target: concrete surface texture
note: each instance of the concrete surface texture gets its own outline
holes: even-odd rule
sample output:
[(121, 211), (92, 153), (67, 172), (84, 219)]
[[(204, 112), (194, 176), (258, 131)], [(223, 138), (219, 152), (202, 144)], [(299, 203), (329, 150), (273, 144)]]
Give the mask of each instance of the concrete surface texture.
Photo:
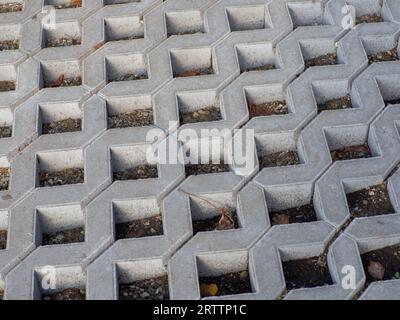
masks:
[[(400, 299), (400, 259), (378, 253), (400, 244), (400, 0), (0, 0), (0, 241), (0, 297), (6, 299), (39, 299), (78, 293), (87, 299), (114, 299), (134, 297), (120, 288), (142, 284), (139, 298), (160, 298), (160, 286), (152, 293), (151, 281), (167, 276), (165, 299)], [(239, 128), (254, 132), (253, 146), (254, 168), (244, 176), (235, 164), (203, 174), (189, 175), (185, 164), (161, 163), (151, 165), (145, 155), (151, 144), (147, 134), (157, 129), (167, 138), (189, 130), (200, 135), (203, 129), (216, 129), (233, 138)], [(324, 271), (329, 281), (318, 283), (318, 274), (308, 274), (298, 262), (317, 260), (316, 273)], [(183, 146), (192, 154), (205, 141), (195, 136)], [(373, 260), (365, 261), (367, 253), (378, 252)], [(166, 145), (169, 153), (184, 153)]]

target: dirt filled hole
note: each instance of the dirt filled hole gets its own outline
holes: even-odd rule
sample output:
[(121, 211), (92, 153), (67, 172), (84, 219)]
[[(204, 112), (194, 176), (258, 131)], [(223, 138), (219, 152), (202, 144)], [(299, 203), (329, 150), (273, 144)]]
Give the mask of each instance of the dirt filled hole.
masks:
[(49, 245), (53, 245), (66, 244), (73, 243), (84, 242), (85, 233), (84, 232), (84, 228), (82, 227), (78, 227), (80, 228), (75, 228), (61, 231), (54, 233), (43, 233), (42, 238), (42, 245), (44, 246)]
[(60, 77), (55, 80), (49, 82), (45, 82), (45, 88), (50, 88), (65, 87), (69, 87), (78, 86), (82, 85), (82, 79), (80, 76), (74, 77), (66, 77), (63, 75), (60, 76)]
[(13, 40), (6, 40), (0, 41), (0, 51), (11, 50), (18, 50), (19, 48), (19, 40), (15, 40), (17, 39)]
[(185, 169), (186, 177), (193, 175), (209, 174), (216, 173), (228, 172), (231, 170), (230, 169), (229, 165), (222, 163), (218, 164), (190, 164), (185, 166)]
[(260, 116), (264, 116), (279, 115), (288, 114), (288, 107), (285, 101), (276, 101), (268, 102), (260, 104), (255, 104), (249, 101), (248, 103), (249, 115), (250, 119), (256, 117)]
[(251, 293), (252, 291), (249, 274), (247, 270), (242, 271), (229, 273), (218, 276), (206, 277), (200, 277), (199, 280), (201, 297), (233, 295), (247, 293)]
[(276, 69), (275, 65), (273, 64), (267, 64), (260, 66), (251, 68), (247, 68), (241, 72), (259, 71), (266, 71)]
[(0, 13), (18, 12), (22, 11), (23, 9), (23, 4), (21, 3), (13, 2), (9, 2), (11, 3), (0, 4)]
[(39, 177), (40, 187), (49, 187), (65, 185), (74, 184), (84, 183), (84, 168), (69, 168), (60, 171), (54, 172), (46, 172), (42, 171), (39, 173)]
[(319, 66), (330, 65), (334, 65), (338, 63), (338, 60), (337, 53), (329, 53), (305, 61), (305, 69), (307, 69), (310, 67)]
[(76, 300), (86, 300), (86, 291), (82, 289), (73, 288), (69, 288), (55, 293), (42, 295), (42, 300), (71, 300), (69, 301)]
[(236, 229), (239, 227), (238, 224), (237, 214), (235, 209), (219, 208), (218, 210), (220, 214), (208, 219), (196, 220), (192, 220), (193, 230), (194, 235), (199, 232), (205, 232), (221, 230), (227, 230)]
[(0, 92), (4, 92), (15, 91), (16, 89), (16, 83), (13, 81), (0, 81)]
[(214, 73), (214, 71), (212, 67), (208, 67), (210, 68), (203, 68), (190, 70), (177, 73), (174, 73), (174, 77), (191, 77), (196, 76), (209, 75)]
[(75, 119), (69, 118), (67, 119), (53, 122), (49, 123), (44, 123), (42, 126), (42, 134), (54, 134), (59, 133), (74, 132), (81, 131), (82, 122), (81, 119)]
[(81, 40), (76, 38), (68, 37), (61, 37), (63, 38), (52, 39), (48, 39), (46, 42), (46, 48), (55, 47), (62, 47), (79, 45), (81, 44)]
[(5, 127), (0, 127), (0, 139), (3, 138), (8, 138), (12, 136), (12, 126), (7, 126)]
[(126, 81), (141, 80), (148, 79), (148, 77), (146, 73), (137, 74), (135, 73), (131, 73), (133, 74), (128, 74), (117, 77), (111, 81), (114, 82), (121, 82)]
[(70, 0), (70, 2), (65, 4), (62, 4), (54, 5), (55, 10), (56, 9), (66, 9), (77, 8), (82, 7), (82, 0)]
[(2, 250), (6, 249), (7, 243), (7, 230), (0, 230), (0, 250)]
[(133, 238), (138, 238), (163, 235), (163, 229), (162, 218), (161, 214), (150, 217), (133, 221), (121, 223), (116, 224), (116, 240), (122, 239)]
[(113, 115), (108, 117), (108, 128), (110, 129), (117, 128), (136, 127), (149, 126), (154, 124), (154, 118), (153, 109), (149, 108), (150, 109), (140, 109), (130, 112)]
[(331, 155), (332, 161), (336, 161), (347, 160), (353, 159), (368, 158), (372, 157), (371, 151), (368, 145), (366, 143), (362, 145), (350, 146), (334, 150), (331, 151)]
[(377, 62), (394, 61), (398, 60), (398, 57), (397, 46), (391, 49), (391, 50), (379, 52), (374, 54), (368, 55), (368, 59), (370, 64)]
[(204, 122), (213, 121), (218, 121), (222, 119), (221, 113), (219, 108), (217, 107), (212, 106), (210, 107), (206, 107), (193, 112), (190, 112), (180, 113), (180, 124), (182, 125), (190, 123)]
[(325, 103), (318, 104), (318, 113), (322, 112), (323, 111), (332, 110), (347, 109), (352, 108), (352, 105), (350, 96), (344, 96), (344, 97), (332, 99), (324, 102)]
[(282, 263), (284, 275), (286, 283), (286, 287), (288, 291), (293, 289), (308, 288), (324, 286), (333, 284), (331, 276), (328, 269), (327, 258), (326, 254), (323, 254), (322, 256), (305, 259), (294, 260), (285, 262)]
[(287, 166), (300, 164), (300, 161), (298, 155), (296, 151), (288, 150), (290, 151), (283, 151), (275, 153), (269, 154), (260, 154), (259, 157), (259, 162), (260, 168), (272, 167)]
[(384, 21), (381, 15), (379, 14), (365, 14), (367, 15), (363, 15), (356, 18), (356, 24), (369, 23), (377, 23), (382, 22)]
[(114, 172), (114, 180), (132, 180), (143, 179), (158, 178), (158, 173), (157, 166), (147, 165), (139, 165), (139, 166), (116, 172)]
[(296, 223), (306, 223), (310, 222), (317, 221), (317, 216), (312, 203), (301, 206), (278, 211), (270, 211), (270, 220), (272, 225), (278, 225)]
[(373, 186), (354, 192), (347, 194), (347, 202), (351, 216), (354, 218), (380, 215), (396, 213), (390, 201), (390, 200), (387, 188), (387, 182), (381, 183), (383, 184)]
[(122, 300), (169, 300), (169, 295), (168, 276), (163, 276), (161, 277), (148, 279), (137, 281), (127, 284), (119, 284), (119, 299)]
[(390, 246), (380, 249), (368, 252), (361, 255), (361, 257), (366, 276), (366, 282), (365, 287), (368, 287), (369, 284), (374, 281), (400, 279), (400, 244)]
[(9, 185), (11, 170), (10, 168), (0, 168), (0, 191), (8, 190), (9, 186)]

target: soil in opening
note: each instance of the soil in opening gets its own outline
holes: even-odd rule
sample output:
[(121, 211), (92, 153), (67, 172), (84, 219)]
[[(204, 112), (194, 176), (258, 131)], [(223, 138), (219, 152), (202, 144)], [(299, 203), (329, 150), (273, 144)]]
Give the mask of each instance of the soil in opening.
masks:
[(390, 246), (380, 249), (368, 252), (361, 255), (361, 257), (366, 276), (366, 281), (365, 288), (372, 282), (382, 280), (400, 279), (400, 244)]
[(260, 116), (264, 116), (279, 115), (288, 114), (288, 107), (285, 101), (271, 101), (273, 102), (268, 102), (260, 104), (256, 104), (249, 102), (248, 103), (249, 115), (250, 119), (256, 117)]
[(134, 73), (130, 74), (123, 75), (119, 77), (112, 79), (111, 83), (112, 82), (120, 82), (127, 81), (140, 80), (147, 79), (148, 77), (146, 73), (138, 74), (132, 74)]
[(16, 91), (16, 83), (13, 81), (0, 81), (0, 92)]
[(153, 109), (149, 108), (150, 109), (140, 109), (125, 113), (114, 115), (108, 117), (108, 128), (111, 129), (116, 128), (137, 127), (148, 126), (154, 124), (154, 120)]
[(400, 99), (393, 99), (395, 100), (391, 100), (385, 101), (386, 106), (387, 105), (393, 105), (400, 104)]
[(208, 219), (198, 220), (192, 220), (193, 232), (194, 235), (199, 232), (206, 232), (220, 230), (225, 230), (236, 229), (239, 227), (238, 224), (236, 209), (220, 208), (220, 214)]
[(356, 18), (356, 24), (369, 23), (377, 23), (382, 22), (384, 21), (381, 15), (379, 14), (365, 14), (367, 15), (363, 15)]
[(200, 277), (199, 280), (201, 297), (218, 296), (234, 295), (236, 294), (251, 293), (252, 291), (249, 274), (247, 270), (243, 270), (243, 271), (224, 274), (220, 276), (206, 277)]
[(0, 290), (0, 300), (1, 302), (4, 298), (4, 291), (2, 290)]
[(373, 216), (380, 215), (396, 213), (390, 201), (389, 195), (387, 189), (387, 182), (381, 183), (383, 184), (373, 186), (354, 192), (347, 194), (347, 202), (352, 218)]
[(180, 124), (182, 125), (190, 123), (202, 122), (213, 121), (218, 121), (222, 119), (220, 109), (217, 107), (211, 106), (213, 107), (206, 107), (193, 112), (190, 112), (180, 113)]
[(264, 65), (252, 68), (248, 68), (243, 71), (243, 72), (258, 71), (266, 71), (275, 69), (275, 65), (273, 64), (267, 64), (265, 65)]
[(71, 243), (84, 242), (85, 233), (84, 232), (84, 228), (81, 227), (65, 230), (58, 232), (49, 234), (47, 233), (43, 233), (42, 238), (42, 246), (51, 245), (67, 244)]
[(18, 12), (23, 10), (23, 4), (15, 2), (9, 2), (11, 3), (0, 4), (0, 13)]
[(309, 68), (310, 67), (319, 66), (330, 65), (334, 65), (338, 63), (337, 58), (337, 53), (327, 53), (329, 54), (322, 55), (315, 58), (310, 59), (305, 61), (305, 69)]
[(296, 223), (305, 223), (310, 222), (317, 221), (317, 216), (312, 203), (309, 204), (278, 211), (271, 211), (270, 216), (270, 220), (272, 225), (278, 225)]
[(73, 288), (69, 288), (59, 292), (50, 294), (46, 294), (42, 296), (42, 300), (86, 300), (86, 291), (82, 289)]
[(158, 178), (158, 173), (157, 166), (147, 165), (140, 165), (135, 167), (127, 169), (122, 171), (114, 172), (114, 180), (134, 180), (141, 179)]
[(48, 39), (46, 42), (46, 48), (55, 47), (62, 47), (79, 45), (81, 44), (81, 40), (76, 38), (68, 37), (61, 37), (63, 38), (52, 39)]
[(160, 277), (136, 281), (128, 284), (119, 284), (119, 299), (122, 300), (169, 300), (169, 296), (168, 275)]
[(65, 4), (54, 5), (55, 9), (66, 9), (82, 7), (82, 0), (70, 0), (70, 2)]
[(39, 173), (39, 177), (40, 187), (49, 187), (65, 185), (74, 184), (84, 183), (84, 168), (69, 168), (56, 172), (50, 172), (50, 173), (42, 171)]
[(116, 240), (130, 238), (138, 238), (163, 235), (163, 229), (162, 218), (161, 214), (150, 217), (133, 221), (121, 223), (116, 224)]
[(324, 102), (325, 103), (318, 104), (318, 113), (323, 111), (332, 110), (347, 109), (352, 108), (352, 105), (350, 96), (344, 96), (344, 97), (332, 99)]
[(331, 276), (328, 269), (327, 258), (326, 253), (320, 256), (307, 259), (291, 260), (293, 261), (282, 262), (283, 270), (286, 283), (286, 287), (288, 291), (294, 289), (305, 288), (309, 288), (329, 285), (333, 284)]
[(10, 126), (6, 126), (8, 127), (0, 127), (0, 139), (3, 138), (7, 138), (12, 136), (12, 127)]
[(10, 168), (0, 168), (0, 191), (8, 190), (9, 186), (9, 182), (10, 178), (11, 170)]
[(288, 150), (290, 151), (285, 151), (269, 154), (260, 154), (259, 157), (259, 162), (260, 168), (272, 167), (285, 166), (295, 165), (300, 164), (300, 161), (298, 155), (296, 151)]
[(228, 172), (231, 170), (230, 169), (229, 165), (222, 163), (218, 164), (190, 164), (185, 166), (185, 169), (186, 177), (193, 175), (209, 174), (216, 173)]
[(371, 151), (368, 145), (369, 144), (364, 143), (366, 144), (354, 146), (350, 146), (335, 150), (331, 150), (331, 155), (332, 161), (336, 161), (347, 160), (353, 159), (368, 158), (372, 157)]
[(398, 57), (397, 46), (392, 49), (387, 51), (379, 52), (375, 54), (368, 55), (368, 59), (370, 64), (377, 62), (394, 61), (398, 60)]
[(0, 41), (0, 51), (11, 50), (15, 50), (19, 49), (19, 41), (15, 39), (16, 40), (6, 40)]
[(81, 131), (81, 126), (82, 122), (81, 119), (75, 119), (69, 118), (67, 119), (50, 123), (44, 123), (42, 126), (42, 134), (52, 134), (61, 133), (72, 132)]
[(209, 75), (214, 73), (214, 71), (212, 67), (208, 68), (203, 68), (190, 70), (178, 73), (174, 73), (174, 77), (191, 77), (196, 76)]
[(2, 250), (6, 249), (7, 241), (7, 230), (0, 230), (0, 250)]
[(82, 85), (82, 78), (79, 76), (75, 77), (71, 77), (67, 78), (63, 75), (60, 76), (60, 77), (53, 81), (49, 82), (45, 82), (45, 87), (48, 88), (67, 87), (78, 86)]

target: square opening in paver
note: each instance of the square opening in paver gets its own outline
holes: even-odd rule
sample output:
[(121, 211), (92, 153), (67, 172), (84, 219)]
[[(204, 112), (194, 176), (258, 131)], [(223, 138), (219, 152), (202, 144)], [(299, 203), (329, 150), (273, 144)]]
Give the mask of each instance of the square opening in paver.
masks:
[[(69, 266), (65, 267), (57, 266), (56, 267), (50, 266), (39, 267), (34, 269), (33, 277), (36, 284), (33, 286), (34, 290), (33, 295), (35, 300), (86, 300), (86, 281), (81, 267), (77, 266)], [(46, 275), (48, 278), (49, 273), (54, 275), (55, 285), (55, 289), (44, 289), (41, 284), (46, 280)]]
[(347, 95), (339, 98), (335, 98), (328, 100), (327, 100), (317, 105), (318, 109), (318, 113), (322, 112), (323, 111), (333, 110), (348, 109), (352, 108), (352, 104), (351, 99), (349, 95)]
[(12, 65), (0, 65), (0, 93), (14, 91), (16, 90), (16, 83), (17, 75), (16, 68)]
[(391, 202), (387, 187), (387, 180), (384, 183), (368, 187), (357, 191), (353, 191), (346, 193), (347, 203), (350, 213), (353, 218), (373, 216), (380, 215), (391, 214), (396, 213), (394, 209)]
[(78, 103), (65, 103), (61, 104), (45, 104), (39, 105), (39, 129), (41, 126), (41, 134), (51, 134), (71, 132), (81, 131), (82, 127), (82, 112)]
[(147, 150), (150, 146), (147, 144), (143, 144), (139, 145), (111, 147), (110, 151), (111, 155), (111, 163), (113, 175), (114, 180), (132, 180), (149, 179), (158, 178), (158, 169), (157, 165), (149, 164), (146, 159), (146, 154)]
[(253, 6), (249, 6), (227, 7), (226, 11), (231, 31), (243, 31), (260, 29), (269, 28), (269, 16), (267, 20), (266, 14), (267, 14), (265, 5), (257, 5)]
[(9, 215), (7, 211), (0, 211), (0, 250), (5, 250), (7, 247), (8, 230), (9, 220)]
[(285, 94), (283, 93), (283, 89), (281, 85), (272, 85), (268, 86), (263, 86), (251, 87), (245, 88), (245, 94), (248, 108), (249, 112), (249, 118), (251, 119), (255, 117), (266, 116), (280, 115), (284, 115), (289, 113), (289, 108), (286, 102)]
[(286, 284), (286, 288), (288, 291), (294, 289), (309, 288), (325, 286), (334, 284), (329, 271), (326, 253), (319, 256), (303, 259), (299, 259), (287, 261), (282, 262), (283, 271), (285, 279)]
[(74, 184), (84, 183), (84, 167), (83, 154), (82, 150), (64, 150), (66, 151), (42, 152), (37, 154), (37, 164), (36, 168), (37, 174), (37, 178), (36, 187), (50, 187)]
[(400, 280), (400, 244), (397, 244), (364, 253), (361, 256), (365, 274), (366, 274), (366, 282), (365, 287), (367, 288), (369, 284), (375, 281), (392, 280)]
[(177, 102), (179, 111), (180, 121), (180, 125), (184, 125), (184, 124), (201, 122), (218, 121), (222, 120), (221, 111), (219, 107), (219, 103), (217, 99), (215, 91), (199, 91), (197, 92), (185, 92), (177, 94)]
[(11, 1), (7, 1), (0, 3), (0, 14), (5, 13), (15, 12), (19, 12), (23, 10), (24, 5), (24, 1), (22, 0), (9, 0)]
[(398, 47), (396, 43), (396, 46), (389, 50), (377, 52), (378, 53), (368, 54), (369, 65), (370, 64), (378, 62), (393, 61), (399, 60)]
[(175, 12), (166, 12), (165, 17), (167, 32), (168, 36), (175, 35), (180, 35), (201, 33), (205, 33), (204, 23), (204, 19), (203, 15), (201, 11), (179, 11)]
[(61, 62), (51, 62), (41, 63), (41, 83), (42, 87), (47, 88), (69, 87), (78, 86), (82, 86), (81, 70), (80, 65), (78, 61), (65, 61)]
[(332, 40), (318, 39), (309, 39), (305, 40), (302, 40), (299, 42), (303, 57), (305, 65), (305, 69), (308, 69), (310, 67), (331, 65), (335, 65), (339, 63), (338, 59), (337, 50), (335, 44)]
[(355, 24), (370, 23), (376, 23), (384, 21), (381, 13), (382, 10), (381, 1), (373, 0), (346, 0), (347, 4), (352, 8), (355, 13), (356, 17)]
[(199, 285), (200, 295), (202, 298), (207, 297), (235, 295), (249, 293), (253, 292), (249, 268), (248, 253), (246, 252), (239, 251), (235, 252), (201, 255), (197, 256), (197, 267), (199, 278)]
[(136, 3), (142, 1), (140, 0), (104, 0), (104, 3), (103, 1), (104, 6), (113, 5), (125, 4), (132, 3)]
[(0, 191), (5, 191), (9, 189), (10, 178), (11, 174), (11, 168), (9, 167), (0, 167)]
[(256, 44), (242, 44), (236, 46), (236, 50), (241, 72), (258, 71), (263, 71), (272, 70), (277, 68), (277, 63), (274, 52), (273, 43), (258, 43)]
[(151, 260), (143, 260), (123, 262), (117, 263), (115, 267), (116, 269), (117, 280), (119, 285), (118, 291), (119, 300), (169, 300), (169, 280), (166, 268), (161, 260), (157, 259)]
[(36, 230), (38, 245), (48, 246), (49, 245), (55, 245), (75, 243), (84, 242), (85, 238), (84, 217), (83, 213), (79, 205), (69, 205), (65, 206), (49, 207), (37, 208), (36, 215)]
[(49, 5), (54, 7), (56, 9), (65, 9), (78, 8), (82, 7), (82, 1), (84, 0), (45, 0), (45, 5)]
[(115, 234), (116, 240), (134, 238), (139, 238), (163, 235), (163, 226), (162, 215), (156, 199), (152, 199), (144, 198), (146, 199), (125, 200), (113, 201), (113, 209), (115, 225)]
[(193, 234), (200, 232), (218, 231), (225, 230), (235, 229), (239, 228), (239, 224), (236, 206), (231, 194), (224, 194), (210, 195), (203, 195), (189, 194), (190, 204), (192, 219)]
[(313, 2), (288, 3), (289, 12), (295, 28), (301, 26), (313, 26), (322, 25), (323, 21), (324, 9), (321, 1), (311, 1)]
[(147, 69), (144, 54), (133, 54), (121, 56), (110, 56), (106, 57), (106, 64), (107, 78), (108, 82), (114, 82), (127, 81), (148, 79)]
[(128, 17), (109, 17), (105, 18), (104, 22), (105, 32), (106, 41), (120, 41), (127, 40), (144, 39), (144, 22), (142, 16), (130, 16)]
[(270, 221), (272, 225), (278, 225), (296, 223), (306, 223), (310, 222), (317, 221), (317, 217), (312, 201), (310, 203), (289, 208), (282, 210), (276, 210), (272, 209), (269, 211)]
[(146, 96), (124, 97), (112, 99), (111, 97), (107, 102), (108, 129), (121, 128), (150, 126), (154, 124), (154, 111), (152, 105), (151, 96), (147, 95)]
[(3, 25), (5, 26), (0, 26), (0, 52), (4, 51), (13, 50), (18, 50), (19, 48), (19, 43), (21, 28), (19, 25)]
[(47, 29), (43, 29), (43, 38), (44, 44), (42, 45), (46, 48), (55, 47), (61, 47), (72, 46), (81, 44), (81, 32), (80, 27), (78, 22), (65, 22), (61, 23), (57, 23), (55, 28)]
[(170, 56), (173, 74), (174, 77), (187, 77), (207, 75), (214, 74), (214, 67), (212, 49), (210, 48), (195, 48), (191, 49), (174, 49), (170, 51)]

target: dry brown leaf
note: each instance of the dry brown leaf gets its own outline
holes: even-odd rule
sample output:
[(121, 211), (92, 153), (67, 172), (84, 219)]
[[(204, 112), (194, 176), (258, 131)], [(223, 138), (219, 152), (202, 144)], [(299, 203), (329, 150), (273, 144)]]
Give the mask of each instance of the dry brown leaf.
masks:
[(289, 223), (289, 216), (286, 214), (274, 214), (272, 218), (272, 221), (274, 225), (290, 224)]
[(385, 269), (381, 263), (375, 261), (371, 261), (368, 266), (368, 272), (372, 278), (373, 278), (376, 280), (382, 280), (384, 276), (385, 272)]
[(228, 208), (222, 208), (220, 209), (221, 213), (221, 217), (217, 224), (215, 229), (218, 230), (229, 230), (234, 228), (234, 221)]
[(215, 284), (201, 284), (200, 287), (200, 291), (202, 296), (216, 296), (218, 292), (218, 286)]
[(71, 6), (80, 7), (82, 6), (82, 0), (71, 0)]
[(60, 75), (57, 79), (52, 82), (51, 81), (50, 87), (60, 87), (62, 84), (64, 80), (65, 75), (64, 77), (64, 75)]

